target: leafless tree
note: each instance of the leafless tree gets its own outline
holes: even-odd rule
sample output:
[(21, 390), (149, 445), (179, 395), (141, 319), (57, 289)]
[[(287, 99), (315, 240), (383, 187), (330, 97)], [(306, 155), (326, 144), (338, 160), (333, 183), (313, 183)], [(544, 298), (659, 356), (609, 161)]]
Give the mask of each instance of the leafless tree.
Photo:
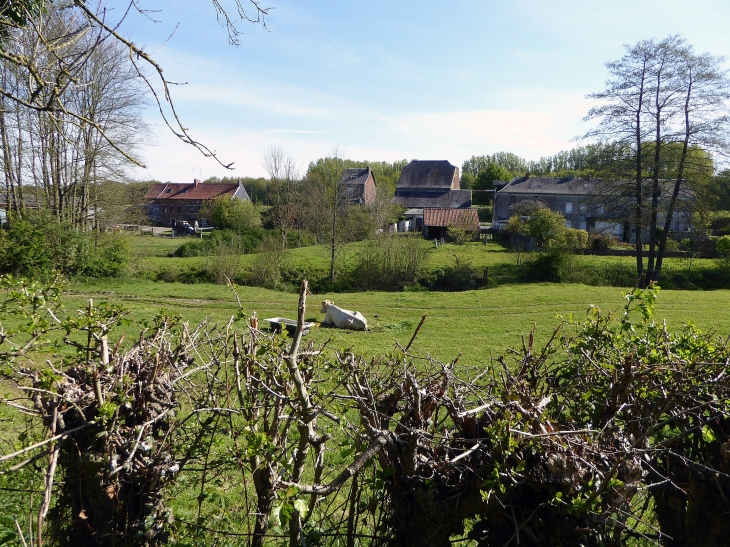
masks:
[[(212, 150), (192, 137), (188, 129), (184, 126), (172, 101), (171, 87), (178, 84), (168, 80), (163, 73), (163, 69), (147, 51), (122, 34), (123, 24), (132, 10), (152, 19), (158, 12), (154, 10), (144, 9), (137, 0), (125, 0), (113, 3), (121, 10), (115, 11), (102, 2), (87, 2), (83, 0), (59, 0), (51, 3), (41, 0), (20, 0), (16, 2), (3, 2), (0, 7), (0, 39), (3, 43), (0, 53), (0, 60), (15, 70), (19, 78), (29, 83), (27, 87), (19, 89), (4, 82), (0, 85), (0, 95), (7, 100), (29, 111), (48, 113), (74, 124), (92, 127), (107, 144), (130, 161), (142, 165), (141, 161), (110, 133), (104, 123), (78, 108), (68, 97), (69, 90), (84, 83), (84, 72), (96, 49), (114, 43), (124, 50), (135, 72), (146, 84), (166, 125), (182, 141), (195, 147), (206, 156), (221, 162)], [(241, 21), (265, 25), (265, 18), (271, 8), (261, 6), (258, 0), (235, 0), (231, 11), (221, 0), (210, 0), (219, 22), (228, 32), (229, 42), (235, 45), (239, 43)], [(74, 24), (67, 34), (49, 36), (44, 11), (61, 9)], [(25, 55), (8, 47), (18, 35), (25, 35), (42, 51), (43, 55)], [(83, 40), (85, 45), (72, 55), (65, 54), (69, 47)]]
[(299, 189), (301, 189), (297, 167), (292, 157), (280, 147), (272, 146), (264, 154), (261, 161), (262, 165), (270, 177), (270, 187), (273, 194), (273, 210), (274, 226), (281, 230), (282, 242), (282, 251), (288, 247), (287, 231), (300, 215), (298, 214), (301, 202)]
[[(99, 208), (98, 183), (104, 180), (125, 180), (125, 168), (138, 162), (136, 151), (145, 138), (145, 125), (141, 118), (141, 109), (143, 105), (142, 82), (122, 46), (112, 41), (95, 44), (95, 38), (64, 10), (51, 6), (35, 21), (44, 27), (44, 42), (26, 28), (19, 30), (6, 45), (6, 52), (25, 58), (55, 58), (56, 62), (45, 64), (43, 73), (46, 79), (62, 79), (61, 73), (80, 55), (85, 55), (85, 61), (78, 69), (64, 91), (64, 102), (68, 111), (31, 109), (3, 97), (4, 108), (0, 113), (0, 131), (2, 135), (6, 198), (12, 209), (21, 210), (25, 205), (25, 199), (32, 198), (35, 205), (50, 209), (59, 217), (81, 227), (88, 225)], [(34, 85), (18, 67), (4, 59), (2, 67), (2, 84), (26, 95), (36, 93), (39, 100), (45, 99), (46, 89), (34, 89)]]
[[(670, 36), (660, 41), (646, 40), (627, 47), (627, 53), (618, 61), (606, 63), (611, 76), (605, 90), (588, 96), (600, 102), (585, 117), (589, 120), (596, 119), (600, 121), (597, 128), (587, 133), (586, 137), (596, 137), (609, 144), (605, 149), (612, 155), (603, 171), (616, 200), (630, 203), (634, 212), (632, 222), (635, 231), (637, 274), (645, 285), (660, 278), (667, 236), (683, 193), (691, 198), (694, 174), (708, 169), (706, 153), (725, 154), (728, 148), (727, 134), (728, 118), (727, 100), (730, 96), (730, 81), (726, 72), (721, 66), (723, 59), (707, 54), (697, 55), (689, 44), (679, 36)], [(649, 246), (645, 271), (643, 245), (647, 235)], [(663, 220), (663, 229), (656, 226)]]

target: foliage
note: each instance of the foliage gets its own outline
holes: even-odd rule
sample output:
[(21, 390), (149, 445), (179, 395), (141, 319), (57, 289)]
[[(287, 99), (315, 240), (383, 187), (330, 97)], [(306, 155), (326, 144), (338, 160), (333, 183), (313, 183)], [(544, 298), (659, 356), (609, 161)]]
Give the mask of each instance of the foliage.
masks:
[(120, 277), (125, 273), (130, 262), (131, 248), (128, 237), (118, 232), (96, 234), (91, 238), (86, 238), (87, 242), (93, 241), (93, 245), (80, 265), (79, 274), (92, 277)]
[(549, 207), (543, 202), (538, 199), (531, 200), (524, 200), (511, 206), (510, 211), (511, 215), (524, 216), (530, 216), (541, 209), (549, 209)]
[(730, 235), (726, 235), (719, 238), (716, 242), (716, 250), (720, 256), (726, 259), (730, 258)]
[(127, 268), (130, 258), (130, 248), (127, 240), (122, 234), (79, 234), (70, 223), (61, 221), (47, 210), (26, 210), (22, 213), (12, 213), (9, 217), (7, 226), (0, 231), (0, 272), (43, 277), (53, 276), (55, 271), (68, 276), (112, 277), (121, 275)]
[(447, 227), (447, 235), (455, 244), (460, 245), (473, 241), (477, 238), (479, 232), (471, 228), (455, 225), (451, 225)]
[(546, 252), (538, 253), (531, 255), (525, 262), (525, 277), (528, 282), (546, 282), (557, 283), (571, 281), (569, 277), (572, 272), (574, 264), (574, 258), (571, 252), (558, 246), (550, 246)]
[(526, 222), (518, 215), (512, 215), (509, 219), (504, 228), (508, 233), (515, 233), (527, 235), (528, 234), (528, 230)]
[(218, 228), (223, 229), (228, 229), (240, 233), (245, 232), (260, 226), (260, 212), (249, 200), (233, 199), (227, 196), (220, 196), (212, 200), (206, 201), (201, 208), (201, 215), (209, 218), (212, 224)]
[(536, 241), (539, 246), (545, 246), (552, 241), (562, 241), (565, 233), (565, 219), (561, 213), (552, 211), (546, 208), (540, 208), (531, 215), (527, 221), (526, 224), (528, 234), (536, 238)]
[(359, 259), (354, 271), (355, 283), (364, 290), (401, 290), (406, 287), (417, 283), (423, 272), (427, 255), (431, 246), (419, 236), (407, 235), (391, 235), (382, 233), (367, 242), (359, 254)]
[(587, 231), (578, 229), (566, 228), (563, 235), (563, 240), (562, 244), (569, 249), (584, 249), (588, 247), (590, 237)]
[(257, 251), (266, 234), (265, 230), (261, 228), (254, 228), (241, 232), (236, 232), (232, 230), (215, 230), (201, 238), (189, 238), (172, 252), (170, 256), (183, 258), (187, 257), (208, 256), (218, 254), (219, 250), (224, 249), (227, 253), (244, 254), (253, 253)]
[(452, 264), (429, 273), (426, 281), (430, 290), (441, 291), (462, 291), (478, 289), (485, 285), (487, 281), (483, 271), (473, 266), (471, 262), (454, 255)]
[(281, 246), (273, 237), (267, 235), (262, 242), (258, 252), (251, 263), (250, 270), (247, 276), (247, 284), (270, 289), (276, 289), (281, 288), (282, 275), (282, 271), (286, 266), (286, 251), (282, 251)]
[(590, 239), (591, 241), (591, 248), (597, 251), (605, 251), (609, 250), (612, 245), (616, 242), (615, 238), (608, 235), (601, 233), (593, 234)]

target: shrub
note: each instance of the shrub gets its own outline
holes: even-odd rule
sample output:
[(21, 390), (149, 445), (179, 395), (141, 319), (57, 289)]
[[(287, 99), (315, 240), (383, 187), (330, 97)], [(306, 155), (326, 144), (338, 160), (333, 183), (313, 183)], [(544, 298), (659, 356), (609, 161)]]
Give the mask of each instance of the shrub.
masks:
[(200, 214), (207, 216), (215, 227), (222, 229), (229, 229), (238, 232), (243, 232), (257, 227), (261, 225), (260, 210), (248, 200), (232, 199), (227, 196), (221, 196), (205, 203)]
[(607, 251), (615, 241), (613, 237), (603, 234), (594, 234), (591, 238), (591, 248), (596, 251), (603, 252)]
[(726, 259), (730, 259), (730, 235), (726, 235), (719, 238), (716, 243), (716, 249), (718, 253), (721, 257)]
[(99, 234), (89, 235), (78, 233), (70, 223), (59, 221), (57, 217), (45, 210), (27, 210), (22, 213), (10, 214), (8, 226), (0, 231), (0, 273), (9, 273), (39, 277), (51, 277), (55, 271), (68, 276), (82, 275), (96, 277), (118, 276), (123, 273), (129, 263), (130, 249), (127, 239), (122, 234)]
[(589, 235), (586, 230), (582, 230), (570, 228), (566, 228), (563, 238), (563, 245), (569, 249), (585, 249), (588, 245), (589, 239)]
[(680, 243), (677, 241), (673, 239), (668, 237), (666, 241), (665, 247), (665, 251), (675, 252), (680, 250)]
[(515, 204), (510, 207), (510, 211), (511, 215), (522, 216), (531, 216), (541, 209), (545, 209), (549, 210), (548, 206), (543, 201), (537, 200), (525, 200)]
[(553, 240), (560, 241), (563, 239), (566, 229), (565, 224), (565, 219), (561, 213), (556, 212), (543, 208), (534, 212), (527, 221), (527, 228), (529, 235), (535, 237), (536, 241), (539, 246), (546, 246), (548, 242)]
[(219, 247), (223, 246), (229, 249), (234, 249), (239, 254), (247, 254), (256, 252), (265, 236), (267, 232), (262, 228), (257, 227), (240, 232), (236, 232), (232, 230), (216, 230), (207, 235), (202, 239), (190, 239), (181, 244), (172, 254), (173, 257), (181, 257), (208, 256), (217, 254)]
[(130, 243), (128, 238), (122, 234), (118, 233), (109, 233), (107, 234), (100, 234), (95, 238), (93, 246), (80, 269), (81, 274), (91, 277), (117, 277), (124, 274), (129, 264), (131, 253)]
[(528, 234), (527, 226), (520, 216), (515, 215), (515, 216), (510, 217), (505, 227), (506, 231), (511, 233)]
[(436, 271), (433, 278), (429, 284), (429, 289), (439, 291), (461, 291), (477, 289), (483, 285), (485, 280), (482, 270), (476, 268), (468, 261), (460, 260), (458, 256), (453, 256), (454, 262), (451, 266)]
[(447, 235), (454, 243), (458, 245), (462, 245), (468, 242), (476, 240), (477, 232), (471, 229), (461, 227), (453, 226), (449, 226), (447, 229)]
[(263, 241), (252, 263), (250, 272), (247, 280), (250, 285), (271, 289), (278, 289), (282, 280), (282, 269), (284, 268), (286, 256), (284, 251), (282, 251), (280, 241), (268, 235)]
[(360, 254), (360, 258), (353, 271), (354, 283), (364, 289), (395, 290), (400, 290), (410, 284), (416, 283), (421, 275), (430, 246), (427, 242), (419, 236), (413, 235), (399, 235), (379, 234), (365, 245)]

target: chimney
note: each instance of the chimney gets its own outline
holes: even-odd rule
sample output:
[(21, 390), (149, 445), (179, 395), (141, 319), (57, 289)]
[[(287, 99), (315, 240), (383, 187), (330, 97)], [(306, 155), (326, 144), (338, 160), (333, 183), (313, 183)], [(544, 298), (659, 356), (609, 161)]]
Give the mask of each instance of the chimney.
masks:
[(198, 178), (194, 179), (194, 186), (196, 186), (197, 187), (200, 183), (201, 185), (201, 182)]

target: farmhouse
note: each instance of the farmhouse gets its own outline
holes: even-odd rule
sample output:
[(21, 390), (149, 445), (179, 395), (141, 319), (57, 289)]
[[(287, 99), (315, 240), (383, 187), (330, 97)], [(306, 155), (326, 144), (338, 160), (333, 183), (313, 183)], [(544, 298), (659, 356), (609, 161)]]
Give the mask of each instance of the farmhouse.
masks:
[(451, 164), (446, 160), (430, 160), (426, 161), (412, 160), (402, 171), (397, 185), (393, 201), (409, 209), (442, 208), (471, 208), (472, 195), (470, 190), (462, 190), (460, 186), (459, 169)]
[(376, 194), (376, 183), (374, 175), (370, 167), (364, 168), (349, 168), (344, 170), (339, 182), (342, 191), (341, 198), (341, 202), (354, 205), (361, 205), (370, 206), (375, 202)]
[[(632, 241), (635, 237), (631, 230), (632, 208), (632, 196), (625, 191), (631, 184), (608, 185), (599, 179), (568, 177), (559, 178), (551, 177), (535, 177), (528, 174), (522, 177), (516, 177), (508, 182), (495, 181), (495, 196), (493, 208), (493, 226), (500, 229), (504, 227), (518, 204), (527, 201), (538, 201), (554, 211), (563, 214), (567, 227), (611, 235), (625, 241)], [(680, 205), (673, 215), (672, 231), (682, 233), (692, 231), (691, 214), (688, 206), (694, 197), (686, 192), (680, 198)], [(660, 211), (666, 209), (665, 204), (671, 192), (669, 181), (662, 184), (662, 193)], [(663, 225), (663, 216), (660, 212), (659, 221)], [(651, 196), (648, 187), (644, 195)]]
[(249, 196), (241, 183), (202, 183), (196, 178), (193, 183), (188, 184), (180, 183), (155, 183), (144, 197), (150, 202), (149, 215), (152, 220), (166, 226), (175, 226), (183, 222), (187, 222), (192, 225), (197, 221), (202, 228), (208, 225), (208, 219), (200, 216), (201, 205), (206, 201), (222, 196), (228, 196), (232, 199), (250, 200)]

